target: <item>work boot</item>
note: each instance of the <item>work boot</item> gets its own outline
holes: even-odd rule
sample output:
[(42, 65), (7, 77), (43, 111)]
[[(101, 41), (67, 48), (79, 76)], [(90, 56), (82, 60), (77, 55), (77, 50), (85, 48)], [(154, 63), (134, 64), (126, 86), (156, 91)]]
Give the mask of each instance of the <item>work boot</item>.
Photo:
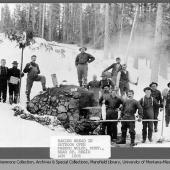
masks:
[(131, 141), (130, 146), (135, 146), (135, 134), (134, 133), (130, 133)]
[(82, 81), (79, 81), (79, 84), (81, 88), (82, 86)]
[(126, 132), (122, 132), (121, 141), (120, 139), (117, 143), (116, 141), (116, 144), (126, 144)]
[(146, 139), (144, 139), (143, 138), (142, 143), (145, 143), (146, 141)]
[(12, 106), (13, 102), (13, 96), (11, 94), (9, 97), (9, 102)]
[(14, 96), (14, 103), (17, 104), (18, 102), (18, 96)]
[(149, 142), (153, 142), (152, 138), (149, 138)]
[(132, 139), (131, 140), (130, 146), (135, 146), (135, 141), (136, 140)]

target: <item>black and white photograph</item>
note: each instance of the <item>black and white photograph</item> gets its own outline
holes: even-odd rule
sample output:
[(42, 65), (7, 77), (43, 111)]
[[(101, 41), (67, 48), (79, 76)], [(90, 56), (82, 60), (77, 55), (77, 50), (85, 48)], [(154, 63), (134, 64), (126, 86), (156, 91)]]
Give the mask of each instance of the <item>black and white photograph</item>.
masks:
[(170, 147), (170, 3), (82, 3), (0, 3), (0, 123), (0, 147), (50, 147), (50, 140), (51, 136), (110, 135), (111, 147), (121, 148), (134, 147), (151, 147), (155, 148), (166, 147)]

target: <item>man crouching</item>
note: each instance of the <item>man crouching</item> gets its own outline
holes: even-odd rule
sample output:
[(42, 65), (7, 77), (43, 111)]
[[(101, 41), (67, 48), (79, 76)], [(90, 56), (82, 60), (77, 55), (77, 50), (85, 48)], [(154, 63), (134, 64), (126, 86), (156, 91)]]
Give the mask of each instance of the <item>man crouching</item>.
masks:
[[(121, 140), (116, 143), (119, 144), (126, 144), (127, 129), (129, 129), (130, 136), (131, 140), (131, 144), (129, 145), (134, 146), (135, 144), (135, 114), (138, 109), (138, 111), (139, 119), (137, 120), (141, 121), (141, 119), (143, 116), (143, 110), (141, 106), (138, 101), (137, 101), (133, 98), (134, 96), (134, 92), (133, 90), (129, 90), (127, 96), (128, 97), (126, 101), (125, 99), (122, 109), (121, 114), (119, 119), (124, 120), (128, 120), (123, 122), (122, 120), (121, 132), (122, 130)], [(131, 120), (133, 121), (128, 121), (129, 120)]]

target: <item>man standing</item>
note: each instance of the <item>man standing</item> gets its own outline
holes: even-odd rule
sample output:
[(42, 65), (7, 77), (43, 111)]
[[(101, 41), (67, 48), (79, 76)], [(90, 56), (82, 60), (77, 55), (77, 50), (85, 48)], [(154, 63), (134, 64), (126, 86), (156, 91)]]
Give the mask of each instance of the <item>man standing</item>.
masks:
[(39, 75), (40, 74), (40, 70), (38, 64), (36, 62), (36, 58), (37, 58), (34, 54), (31, 58), (31, 62), (26, 64), (26, 65), (23, 71), (24, 73), (28, 73), (27, 76), (26, 92), (27, 98), (28, 103), (30, 100), (30, 95), (32, 87), (34, 81), (40, 81), (42, 85), (42, 90), (45, 91), (46, 91), (46, 80), (45, 76)]
[(137, 101), (133, 98), (134, 96), (134, 92), (133, 90), (129, 90), (127, 94), (127, 100), (125, 100), (122, 109), (121, 114), (119, 119), (122, 120), (133, 120), (128, 122), (129, 121), (122, 122), (121, 131), (122, 131), (121, 140), (116, 143), (119, 144), (125, 144), (126, 142), (127, 129), (129, 129), (130, 136), (131, 140), (131, 144), (129, 145), (134, 146), (135, 144), (135, 114), (138, 109), (138, 113), (139, 117), (138, 121), (141, 121), (141, 119), (143, 116), (143, 111), (141, 106), (138, 101)]
[[(155, 107), (159, 107), (157, 100), (151, 96), (151, 89), (150, 87), (146, 87), (145, 89), (144, 87), (145, 96), (139, 101), (143, 109), (143, 119), (154, 119), (154, 109)], [(145, 143), (146, 141), (147, 135), (148, 133), (148, 138), (151, 143), (152, 141), (153, 126), (153, 122), (151, 121), (145, 121), (147, 122), (142, 122), (143, 126), (142, 133), (143, 140), (142, 143)], [(148, 128), (148, 132), (147, 130)]]
[(120, 65), (121, 60), (118, 56), (116, 59), (116, 63), (114, 63), (104, 70), (103, 72), (105, 72), (111, 69), (112, 69), (111, 73), (112, 81), (115, 87), (116, 84), (118, 71), (119, 72), (122, 68), (121, 63)]
[[(156, 99), (158, 103), (159, 103), (161, 108), (163, 108), (163, 102), (161, 94), (162, 93), (158, 90), (157, 89), (158, 84), (156, 82), (152, 82), (149, 86), (151, 89), (151, 96)], [(159, 110), (159, 105), (155, 105), (153, 109), (154, 109), (154, 119), (157, 120), (158, 120)], [(154, 131), (157, 132), (158, 132), (158, 127), (157, 129), (158, 125), (158, 122), (154, 122)]]
[(125, 64), (122, 65), (122, 70), (118, 72), (116, 85), (116, 89), (120, 89), (121, 96), (124, 96), (129, 91), (130, 87), (129, 88), (129, 83), (136, 85), (139, 83), (137, 82), (135, 83), (131, 81), (129, 72), (127, 70), (127, 65)]
[(7, 92), (7, 87), (8, 73), (8, 68), (4, 65), (6, 65), (6, 61), (5, 59), (1, 59), (0, 74), (0, 102), (2, 101), (4, 103), (6, 102)]
[[(123, 103), (123, 101), (119, 98), (117, 97), (116, 92), (117, 91), (113, 90), (112, 91), (108, 98), (104, 99), (103, 95), (99, 100), (99, 104), (102, 105), (103, 101), (105, 103), (106, 107), (106, 120), (117, 120), (118, 118), (118, 110)], [(104, 136), (105, 132), (106, 127), (107, 129), (107, 135), (110, 135), (111, 137), (111, 141), (114, 142), (117, 140), (117, 122), (106, 122), (108, 123), (103, 123), (102, 129), (102, 133)]]
[(81, 53), (77, 55), (75, 62), (75, 65), (77, 68), (78, 79), (80, 87), (83, 85), (87, 85), (87, 81), (88, 69), (88, 63), (90, 63), (94, 61), (96, 59), (93, 56), (85, 52), (88, 49), (85, 47), (80, 48), (79, 50)]
[(162, 95), (164, 96), (165, 104), (165, 117), (166, 127), (168, 127), (170, 122), (170, 81), (167, 85), (169, 89), (168, 88), (166, 94)]
[(25, 73), (21, 73), (21, 71), (16, 67), (18, 67), (18, 63), (19, 62), (15, 61), (12, 63), (13, 67), (9, 69), (8, 73), (9, 83), (8, 82), (9, 90), (9, 103), (11, 104), (15, 103), (15, 105), (18, 101), (19, 90), (20, 82), (20, 76), (22, 76), (23, 78), (24, 74)]

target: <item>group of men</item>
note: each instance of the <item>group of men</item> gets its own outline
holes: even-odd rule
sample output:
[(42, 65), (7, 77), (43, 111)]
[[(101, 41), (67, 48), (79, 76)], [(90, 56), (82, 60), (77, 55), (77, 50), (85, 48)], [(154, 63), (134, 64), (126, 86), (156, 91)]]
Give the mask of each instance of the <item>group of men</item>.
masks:
[[(103, 71), (101, 76), (102, 80), (98, 81), (96, 75), (93, 76), (93, 80), (87, 83), (88, 63), (94, 62), (95, 58), (93, 56), (85, 52), (88, 49), (83, 47), (79, 49), (81, 53), (76, 57), (75, 64), (77, 68), (78, 77), (79, 85), (93, 91), (96, 99), (100, 105), (105, 104), (106, 106), (106, 120), (119, 120), (117, 121), (103, 122), (101, 132), (103, 135), (107, 134), (111, 136), (111, 140), (120, 144), (126, 144), (127, 129), (129, 129), (131, 140), (131, 146), (135, 145), (135, 121), (137, 110), (138, 112), (138, 121), (142, 121), (143, 126), (142, 133), (142, 142), (145, 143), (147, 138), (152, 143), (152, 137), (153, 131), (158, 133), (158, 116), (159, 112), (163, 109), (165, 103), (165, 114), (166, 127), (168, 127), (170, 120), (170, 90), (168, 90), (166, 95), (162, 97), (161, 92), (157, 89), (158, 85), (156, 82), (152, 82), (149, 86), (143, 89), (145, 94), (143, 98), (138, 101), (134, 99), (134, 91), (130, 89), (129, 83), (136, 85), (138, 85), (138, 80), (135, 82), (131, 81), (129, 71), (128, 73), (126, 64), (121, 65), (121, 59), (116, 57), (116, 63), (114, 63)], [(121, 139), (117, 142), (117, 123), (122, 119), (121, 134)], [(111, 75), (106, 72), (112, 68)], [(125, 94), (127, 97), (125, 100), (123, 97)], [(168, 83), (168, 88), (170, 88), (170, 83)], [(120, 90), (120, 94), (119, 96), (118, 90)], [(120, 116), (118, 113), (120, 110)]]
[(24, 75), (24, 73), (27, 73), (26, 89), (26, 93), (27, 101), (28, 103), (30, 100), (30, 95), (34, 80), (35, 81), (40, 81), (42, 85), (42, 90), (45, 91), (46, 91), (46, 80), (45, 76), (40, 75), (40, 70), (38, 65), (36, 62), (36, 58), (38, 58), (34, 55), (32, 56), (31, 57), (31, 62), (27, 63), (22, 73), (20, 70), (19, 68), (18, 70), (18, 62), (16, 61), (15, 60), (12, 64), (12, 68), (10, 68), (6, 67), (6, 61), (5, 59), (1, 59), (0, 72), (0, 101), (4, 103), (6, 103), (7, 95), (7, 87), (9, 87), (9, 103), (11, 104), (16, 103), (14, 104), (18, 103), (20, 88), (20, 83), (21, 79)]

